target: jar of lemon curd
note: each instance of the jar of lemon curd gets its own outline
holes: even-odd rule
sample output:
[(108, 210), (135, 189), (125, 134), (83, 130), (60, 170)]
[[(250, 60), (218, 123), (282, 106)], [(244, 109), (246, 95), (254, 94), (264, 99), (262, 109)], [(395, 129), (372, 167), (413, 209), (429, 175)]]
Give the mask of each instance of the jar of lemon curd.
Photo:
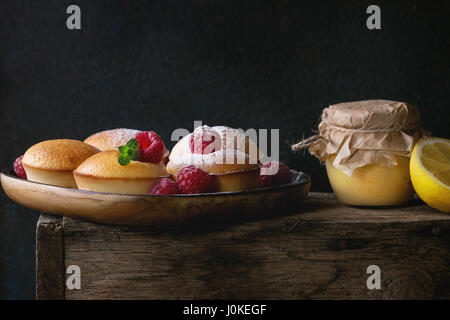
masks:
[(360, 206), (388, 206), (406, 203), (413, 197), (414, 193), (409, 174), (409, 162), (410, 154), (415, 143), (424, 136), (428, 136), (428, 132), (420, 127), (420, 113), (418, 109), (408, 103), (383, 100), (369, 100), (365, 101), (348, 102), (332, 105), (323, 110), (318, 135), (311, 137), (292, 146), (292, 150), (299, 150), (308, 147), (310, 153), (325, 163), (330, 184), (338, 199), (344, 204)]

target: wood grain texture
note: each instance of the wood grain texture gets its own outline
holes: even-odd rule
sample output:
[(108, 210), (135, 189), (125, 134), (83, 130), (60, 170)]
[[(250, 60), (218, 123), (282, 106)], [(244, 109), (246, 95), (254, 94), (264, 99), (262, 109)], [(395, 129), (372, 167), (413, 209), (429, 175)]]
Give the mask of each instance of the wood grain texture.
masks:
[[(166, 228), (125, 227), (101, 225), (64, 218), (65, 265), (79, 264), (82, 274), (82, 290), (66, 290), (66, 299), (311, 299), (413, 299), (450, 298), (450, 216), (439, 213), (418, 202), (405, 207), (383, 209), (344, 207), (328, 195), (312, 194), (301, 211), (294, 215), (269, 217), (259, 221), (207, 223), (201, 222)], [(368, 290), (366, 268), (373, 263), (381, 267), (381, 290)]]
[(64, 244), (62, 222), (62, 218), (45, 214), (41, 214), (37, 224), (36, 233), (36, 299), (42, 300), (47, 299), (64, 299), (64, 288), (65, 284), (64, 277)]
[(183, 223), (189, 220), (213, 217), (219, 219), (230, 218), (236, 213), (250, 218), (255, 213), (273, 213), (284, 207), (284, 210), (295, 209), (308, 194), (311, 184), (311, 178), (304, 173), (293, 171), (294, 177), (293, 181), (289, 184), (267, 188), (260, 188), (235, 192), (228, 192), (201, 194), (159, 195), (130, 195), (95, 192), (65, 188), (24, 180), (6, 173), (0, 173), (0, 178), (3, 189), (10, 199), (22, 205), (39, 211), (97, 222), (122, 225), (167, 225)]

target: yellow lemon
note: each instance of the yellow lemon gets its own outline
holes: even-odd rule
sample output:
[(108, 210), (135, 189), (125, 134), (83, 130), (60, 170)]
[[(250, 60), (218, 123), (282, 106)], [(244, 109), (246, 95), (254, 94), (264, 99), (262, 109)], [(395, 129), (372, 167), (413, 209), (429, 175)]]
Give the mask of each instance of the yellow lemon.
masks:
[(430, 206), (442, 212), (450, 213), (450, 140), (441, 138), (432, 138), (424, 138), (418, 141), (412, 152), (410, 164), (410, 170), (411, 180), (414, 188), (419, 197)]

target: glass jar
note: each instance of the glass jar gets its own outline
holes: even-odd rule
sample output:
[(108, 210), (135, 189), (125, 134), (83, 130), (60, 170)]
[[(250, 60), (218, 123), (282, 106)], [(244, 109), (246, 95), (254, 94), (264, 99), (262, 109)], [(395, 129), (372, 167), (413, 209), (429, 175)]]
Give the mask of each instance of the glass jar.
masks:
[(397, 205), (408, 202), (414, 195), (414, 190), (410, 181), (409, 166), (409, 158), (399, 156), (395, 158), (398, 164), (392, 167), (388, 167), (372, 164), (357, 168), (353, 172), (351, 176), (349, 176), (337, 168), (333, 164), (334, 156), (330, 156), (326, 161), (326, 167), (328, 178), (334, 192), (339, 200), (344, 204), (360, 206), (386, 206)]
[(338, 199), (344, 204), (362, 206), (387, 206), (403, 204), (411, 200), (414, 194), (409, 172), (409, 157), (415, 142), (429, 133), (420, 127), (420, 113), (418, 109), (406, 103), (384, 100), (368, 100), (343, 103), (332, 105), (323, 110), (321, 121), (319, 125), (319, 134), (292, 146), (294, 151), (308, 147), (310, 152), (325, 164), (330, 184)]

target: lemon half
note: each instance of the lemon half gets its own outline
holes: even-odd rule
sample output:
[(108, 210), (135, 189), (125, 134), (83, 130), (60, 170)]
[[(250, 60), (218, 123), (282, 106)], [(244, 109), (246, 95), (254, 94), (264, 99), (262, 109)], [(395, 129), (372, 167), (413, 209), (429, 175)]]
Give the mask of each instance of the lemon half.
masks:
[(411, 154), (410, 169), (411, 180), (414, 188), (419, 197), (430, 206), (438, 210), (446, 213), (450, 213), (450, 140), (441, 138), (433, 138), (424, 138), (418, 141)]

